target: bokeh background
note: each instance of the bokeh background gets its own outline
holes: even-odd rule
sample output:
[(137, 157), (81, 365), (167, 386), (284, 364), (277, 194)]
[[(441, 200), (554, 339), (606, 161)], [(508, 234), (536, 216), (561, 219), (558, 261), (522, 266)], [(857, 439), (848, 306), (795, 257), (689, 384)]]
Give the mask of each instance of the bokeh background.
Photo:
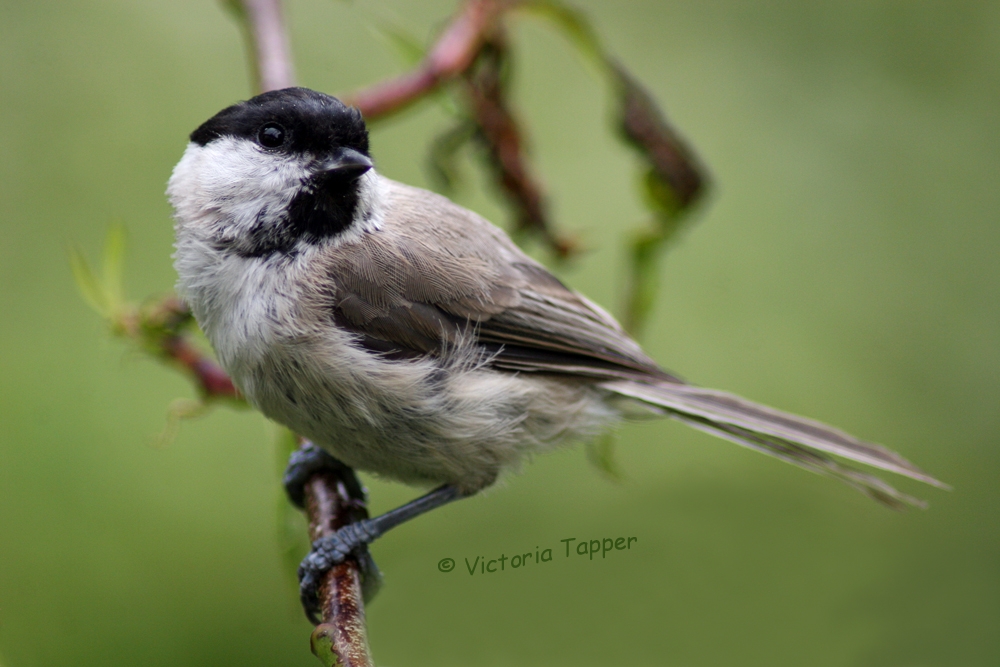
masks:
[[(373, 654), (381, 665), (790, 665), (967, 666), (1000, 664), (1000, 453), (1000, 187), (1000, 4), (993, 2), (822, 1), (685, 3), (578, 0), (613, 51), (648, 85), (715, 175), (712, 194), (665, 260), (660, 297), (643, 339), (653, 357), (686, 378), (821, 419), (893, 447), (956, 488), (950, 493), (895, 480), (932, 504), (927, 512), (893, 513), (840, 485), (669, 422), (623, 428), (618, 454), (624, 482), (603, 480), (579, 448), (544, 455), (501, 488), (404, 525), (374, 547), (387, 584), (368, 612)], [(172, 400), (193, 395), (188, 381), (113, 340), (73, 287), (66, 249), (75, 243), (96, 258), (109, 224), (128, 229), (127, 287), (134, 300), (162, 293), (172, 286), (170, 211), (162, 191), (190, 131), (218, 109), (251, 93), (240, 35), (216, 3), (207, 1), (1, 0), (0, 7), (0, 662), (6, 667), (53, 665), (315, 665), (280, 538), (281, 499), (273, 427), (257, 414), (223, 409), (182, 426), (168, 446), (153, 446)], [(607, 129), (607, 91), (566, 42), (543, 24), (517, 21), (515, 93), (560, 225), (579, 236), (591, 251), (557, 270), (564, 279), (614, 310), (621, 303), (625, 238), (646, 216), (637, 195), (635, 164)], [(301, 83), (330, 92), (349, 91), (402, 70), (402, 63), (371, 25), (388, 17), (424, 39), (455, 7), (449, 0), (358, 2), (291, 0), (288, 11)], [(426, 185), (426, 144), (449, 123), (435, 104), (423, 104), (373, 132), (373, 150), (384, 174)], [(637, 536), (631, 551), (592, 561), (574, 558), (497, 574), (468, 576), (462, 559), (562, 547), (560, 539)], [(457, 199), (498, 221), (507, 219), (471, 164)], [(368, 478), (373, 510), (382, 511), (413, 497), (414, 490)], [(449, 575), (435, 567), (446, 556), (460, 563)]]

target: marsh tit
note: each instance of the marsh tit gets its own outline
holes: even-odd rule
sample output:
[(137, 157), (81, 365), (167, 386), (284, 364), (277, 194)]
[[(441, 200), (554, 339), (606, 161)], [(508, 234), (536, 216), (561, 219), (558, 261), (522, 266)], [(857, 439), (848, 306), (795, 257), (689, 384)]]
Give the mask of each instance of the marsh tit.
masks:
[(400, 522), (449, 501), (478, 492), (528, 456), (568, 442), (593, 438), (636, 412), (668, 416), (741, 445), (839, 479), (889, 505), (916, 502), (879, 479), (837, 461), (847, 459), (937, 485), (937, 481), (895, 453), (817, 422), (768, 408), (730, 394), (685, 383), (659, 367), (606, 311), (560, 282), (487, 220), (435, 193), (389, 180), (375, 170), (361, 113), (330, 96), (302, 87), (266, 93), (226, 108), (197, 128), (169, 181), (168, 195), (175, 212), (177, 285), (225, 368), (250, 404), (353, 468), (407, 483), (440, 486), (429, 494), (388, 514), (351, 525), (316, 545), (300, 571), (307, 611), (315, 613), (315, 588), (319, 573)]

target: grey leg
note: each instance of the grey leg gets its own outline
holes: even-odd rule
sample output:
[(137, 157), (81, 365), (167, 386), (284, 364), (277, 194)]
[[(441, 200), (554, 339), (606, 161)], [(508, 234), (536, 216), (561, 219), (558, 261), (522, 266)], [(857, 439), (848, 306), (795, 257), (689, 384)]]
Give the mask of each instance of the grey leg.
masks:
[(443, 485), (421, 497), (379, 516), (347, 525), (333, 533), (314, 542), (310, 553), (302, 562), (298, 571), (302, 604), (307, 615), (314, 623), (319, 623), (319, 589), (323, 576), (333, 567), (341, 563), (353, 554), (361, 556), (361, 549), (367, 555), (367, 545), (392, 528), (429, 511), (442, 506), (464, 496), (453, 485)]

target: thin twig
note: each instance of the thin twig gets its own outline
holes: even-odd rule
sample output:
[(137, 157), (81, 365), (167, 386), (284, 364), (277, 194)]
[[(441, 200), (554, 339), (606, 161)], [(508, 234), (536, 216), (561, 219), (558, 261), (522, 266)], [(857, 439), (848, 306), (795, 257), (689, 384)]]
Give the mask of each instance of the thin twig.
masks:
[[(364, 605), (360, 572), (357, 562), (351, 559), (331, 569), (324, 578), (321, 593), (323, 623), (316, 627), (311, 638), (313, 652), (325, 663), (342, 667), (371, 667), (373, 663), (367, 641)], [(309, 520), (310, 539), (314, 541), (334, 533), (338, 528), (368, 517), (363, 491), (353, 472), (347, 467), (341, 472), (325, 471), (313, 476), (305, 486), (305, 505)]]
[(551, 229), (543, 189), (528, 167), (522, 132), (507, 102), (499, 71), (504, 49), (500, 20), (504, 13), (519, 6), (518, 0), (468, 0), (445, 29), (425, 59), (413, 71), (345, 97), (345, 102), (360, 109), (366, 120), (371, 121), (396, 113), (436, 91), (442, 84), (465, 77), (470, 111), (502, 192), (516, 211), (516, 229), (538, 232), (560, 257), (567, 257), (576, 246), (571, 241), (556, 236)]
[(229, 377), (222, 368), (209, 357), (193, 346), (189, 340), (182, 336), (170, 336), (163, 339), (162, 345), (164, 354), (182, 366), (196, 379), (203, 397), (212, 397), (240, 399), (241, 395)]
[(188, 306), (175, 296), (170, 295), (156, 302), (138, 307), (123, 305), (107, 315), (111, 322), (112, 333), (133, 340), (150, 353), (183, 370), (194, 380), (203, 399), (207, 401), (217, 399), (243, 400), (242, 396), (225, 371), (193, 342), (190, 336), (190, 327), (194, 325), (194, 318)]
[(282, 11), (280, 0), (239, 0), (242, 6), (249, 44), (257, 78), (257, 87), (260, 93), (295, 86), (294, 68)]

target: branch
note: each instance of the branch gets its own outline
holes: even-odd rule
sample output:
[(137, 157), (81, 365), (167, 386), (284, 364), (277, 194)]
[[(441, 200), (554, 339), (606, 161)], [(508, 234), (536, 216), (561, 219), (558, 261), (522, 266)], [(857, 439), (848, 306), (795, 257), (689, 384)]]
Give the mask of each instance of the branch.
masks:
[(203, 396), (208, 397), (219, 397), (237, 399), (243, 398), (232, 381), (222, 368), (213, 360), (195, 347), (185, 338), (181, 336), (172, 336), (164, 339), (162, 344), (163, 352), (166, 356), (179, 364), (195, 379)]
[[(367, 642), (362, 584), (358, 562), (352, 559), (332, 568), (323, 581), (321, 592), (323, 622), (313, 632), (311, 642), (313, 653), (329, 667), (370, 667), (374, 665)], [(363, 490), (354, 473), (346, 467), (336, 473), (326, 471), (313, 476), (305, 486), (305, 505), (309, 520), (310, 539), (314, 541), (331, 534), (341, 527), (368, 517)]]
[(224, 5), (232, 12), (242, 27), (250, 54), (250, 59), (253, 69), (255, 86), (259, 93), (294, 86), (295, 82), (294, 68), (282, 13), (280, 0), (223, 0)]
[(217, 398), (243, 400), (241, 395), (225, 371), (209, 356), (196, 347), (187, 336), (187, 328), (193, 324), (193, 317), (188, 307), (175, 296), (165, 298), (148, 311), (138, 310), (121, 318), (123, 333), (142, 342), (156, 354), (162, 358), (179, 366), (193, 378), (204, 400)]
[(478, 130), (477, 135), (484, 147), (502, 193), (515, 211), (517, 230), (538, 232), (559, 257), (568, 257), (576, 247), (572, 241), (559, 237), (552, 231), (542, 186), (530, 171), (524, 149), (523, 133), (509, 107), (500, 71), (506, 52), (500, 20), (505, 13), (521, 5), (518, 0), (468, 0), (460, 9), (422, 62), (411, 72), (344, 97), (345, 103), (357, 107), (369, 122), (398, 112), (438, 90), (443, 84), (464, 78), (470, 114)]
[(501, 15), (517, 4), (512, 0), (468, 0), (448, 25), (427, 56), (413, 71), (344, 97), (343, 101), (349, 105), (357, 107), (368, 121), (379, 119), (400, 111), (437, 90), (443, 83), (455, 79), (470, 68), (478, 55), (486, 38), (492, 31)]
[[(190, 338), (190, 327), (194, 326), (194, 319), (186, 304), (171, 295), (152, 305), (137, 308), (121, 305), (105, 312), (114, 333), (131, 340), (152, 355), (183, 370), (195, 381), (204, 402), (222, 399), (243, 402), (243, 398), (223, 369), (208, 355), (198, 348)], [(346, 667), (368, 667), (372, 665), (366, 637), (362, 582), (357, 563), (352, 560), (338, 566), (329, 573), (322, 583), (323, 622), (312, 635), (313, 652), (328, 664)], [(353, 471), (345, 466), (336, 472), (323, 472), (312, 477), (306, 484), (306, 511), (310, 524), (310, 536), (313, 541), (345, 525), (368, 517), (364, 492)], [(91, 274), (90, 269), (77, 258), (77, 270)], [(376, 577), (377, 569), (371, 564), (371, 576)], [(378, 583), (377, 578), (369, 583), (373, 590)]]

